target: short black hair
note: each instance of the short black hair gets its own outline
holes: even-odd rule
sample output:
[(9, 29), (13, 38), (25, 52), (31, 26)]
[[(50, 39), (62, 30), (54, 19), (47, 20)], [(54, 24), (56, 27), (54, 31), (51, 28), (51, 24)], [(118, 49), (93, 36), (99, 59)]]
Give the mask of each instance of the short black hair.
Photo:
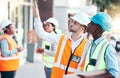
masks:
[(54, 27), (56, 26), (52, 23), (49, 23)]
[(4, 28), (6, 28), (4, 31), (4, 33), (7, 33), (7, 29), (9, 29), (12, 24), (10, 24)]

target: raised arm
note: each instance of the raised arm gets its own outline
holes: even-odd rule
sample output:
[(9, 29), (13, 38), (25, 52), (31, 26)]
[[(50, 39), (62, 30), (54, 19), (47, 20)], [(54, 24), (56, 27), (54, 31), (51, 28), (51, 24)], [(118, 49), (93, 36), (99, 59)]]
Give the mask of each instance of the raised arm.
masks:
[(34, 16), (33, 14), (34, 18), (34, 27), (36, 32), (38, 36), (44, 40), (51, 42), (54, 44), (57, 44), (59, 40), (60, 36), (61, 35), (58, 35), (46, 32), (43, 28), (43, 24), (40, 18), (40, 16), (38, 6), (36, 0), (34, 0), (33, 6), (33, 10)]
[(34, 0), (33, 6), (33, 10), (34, 18), (39, 18), (40, 17), (39, 12), (38, 6), (36, 2), (36, 0)]

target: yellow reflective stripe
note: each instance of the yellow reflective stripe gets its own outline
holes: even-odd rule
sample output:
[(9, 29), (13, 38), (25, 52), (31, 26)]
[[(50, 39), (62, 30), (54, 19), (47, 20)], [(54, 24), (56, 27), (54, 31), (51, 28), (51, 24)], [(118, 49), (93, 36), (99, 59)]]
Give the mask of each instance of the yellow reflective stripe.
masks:
[(53, 66), (54, 62), (51, 62), (43, 59), (42, 58), (43, 62), (50, 64), (52, 64)]
[(10, 57), (0, 57), (0, 60), (11, 60), (18, 59), (20, 57), (18, 56), (12, 56)]
[(102, 45), (100, 49), (99, 50), (97, 60), (96, 65), (94, 70), (98, 70), (99, 68), (101, 58), (103, 51), (101, 53), (101, 50), (103, 50), (107, 48), (108, 42), (105, 41)]
[[(65, 66), (61, 64), (55, 63), (54, 66), (60, 68), (64, 70), (66, 70), (67, 66)], [(68, 72), (76, 72), (78, 70), (70, 67), (68, 68)]]
[(65, 36), (64, 40), (63, 40), (61, 48), (58, 56), (57, 63), (59, 63), (59, 65), (62, 57), (62, 56), (65, 45), (66, 44), (67, 36)]

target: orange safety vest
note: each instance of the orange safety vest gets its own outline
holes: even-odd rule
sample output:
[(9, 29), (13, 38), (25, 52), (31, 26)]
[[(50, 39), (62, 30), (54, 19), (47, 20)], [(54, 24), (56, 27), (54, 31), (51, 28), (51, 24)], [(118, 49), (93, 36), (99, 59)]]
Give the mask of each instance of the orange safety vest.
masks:
[[(18, 69), (19, 63), (18, 54), (12, 55), (9, 57), (3, 57), (1, 51), (0, 52), (0, 71), (13, 71)], [(2, 39), (6, 39), (8, 42), (8, 50), (13, 50), (11, 49), (17, 48), (17, 45), (15, 41), (7, 35), (5, 34), (4, 33), (1, 37)]]
[(84, 53), (84, 48), (86, 45), (87, 40), (85, 37), (81, 42), (76, 48), (72, 54), (71, 44), (71, 40), (70, 39), (66, 39), (68, 38), (64, 35), (62, 35), (58, 45), (58, 48), (56, 54), (54, 63), (55, 63), (52, 69), (52, 71), (51, 78), (63, 78), (63, 75), (67, 74), (71, 74), (75, 72), (75, 70), (76, 72), (79, 67), (81, 71), (84, 69), (84, 60), (86, 59), (84, 59), (80, 65), (79, 64), (81, 60), (82, 54), (84, 54), (83, 51)]

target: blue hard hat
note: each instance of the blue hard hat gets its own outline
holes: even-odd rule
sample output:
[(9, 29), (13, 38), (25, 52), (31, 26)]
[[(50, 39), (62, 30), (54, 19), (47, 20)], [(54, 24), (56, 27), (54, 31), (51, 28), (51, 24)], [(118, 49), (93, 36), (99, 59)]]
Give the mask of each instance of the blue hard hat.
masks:
[(96, 23), (94, 24), (99, 24), (102, 28), (102, 29), (106, 31), (110, 31), (110, 30), (112, 26), (112, 21), (111, 17), (107, 14), (103, 12), (100, 12), (98, 13), (91, 18), (90, 18), (92, 22)]

